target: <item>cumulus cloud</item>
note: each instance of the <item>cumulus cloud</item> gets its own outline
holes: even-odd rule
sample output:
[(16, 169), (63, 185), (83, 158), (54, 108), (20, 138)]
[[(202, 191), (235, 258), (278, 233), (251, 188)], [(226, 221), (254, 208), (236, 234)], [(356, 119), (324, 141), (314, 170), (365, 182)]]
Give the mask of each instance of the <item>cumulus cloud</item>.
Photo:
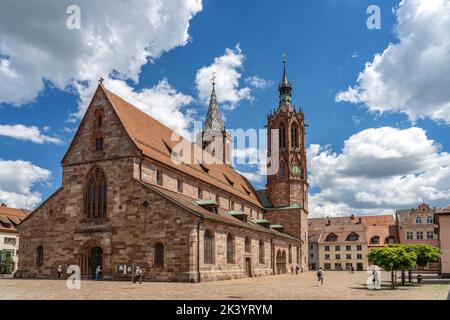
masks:
[(312, 188), (321, 190), (310, 196), (310, 211), (314, 216), (356, 213), (361, 214), (392, 212), (394, 208), (408, 207), (422, 201), (436, 201), (450, 198), (450, 154), (442, 151), (439, 145), (428, 137), (423, 129), (415, 127), (403, 130), (389, 127), (364, 130), (352, 136), (344, 142), (344, 146), (340, 153), (332, 152), (329, 147), (313, 144), (307, 150), (310, 174), (309, 180)]
[(216, 91), (219, 102), (228, 104), (229, 109), (234, 109), (241, 100), (252, 100), (251, 89), (247, 87), (241, 87), (239, 82), (242, 76), (241, 71), (245, 57), (238, 43), (234, 49), (227, 48), (224, 55), (215, 58), (213, 64), (201, 68), (197, 71), (196, 78), (196, 85), (199, 98), (202, 102), (207, 103), (210, 97), (212, 87), (211, 82), (214, 72), (216, 77)]
[[(25, 126), (21, 124), (17, 124), (15, 125), (0, 125), (0, 136), (4, 136), (15, 139), (26, 141), (30, 141), (34, 143), (40, 144), (47, 143), (59, 144), (63, 144), (62, 140), (56, 137), (52, 137), (44, 134), (41, 131), (38, 127), (34, 126)], [(48, 131), (48, 127), (43, 127), (42, 131)]]
[(379, 113), (390, 112), (400, 112), (405, 114), (413, 121), (425, 117), (450, 124), (450, 32), (450, 2), (446, 0), (403, 0), (396, 11), (397, 21), (394, 31), (399, 41), (388, 46), (383, 53), (377, 54), (372, 61), (367, 63), (364, 70), (358, 75), (357, 84), (337, 94), (336, 101), (345, 101), (356, 104), (361, 103), (365, 104), (370, 111)]
[(266, 80), (258, 76), (251, 76), (245, 79), (246, 84), (247, 83), (251, 86), (258, 89), (264, 89), (269, 87), (273, 85), (274, 83), (274, 81), (270, 80)]
[(27, 161), (18, 160), (14, 161), (4, 160), (0, 159), (0, 202), (6, 203), (8, 206), (13, 207), (31, 209), (41, 202), (42, 198), (40, 193), (32, 190), (35, 185), (39, 183), (47, 183), (51, 177), (51, 171), (38, 167)]
[(74, 2), (67, 0), (54, 0), (28, 1), (4, 0), (0, 3), (0, 102), (18, 106), (33, 101), (43, 89), (45, 80), (60, 90), (75, 89), (80, 96), (80, 110), (77, 115), (82, 115), (88, 101), (87, 95), (92, 94), (100, 76), (107, 77), (111, 75), (116, 79), (138, 81), (140, 71), (142, 66), (159, 57), (162, 53), (186, 44), (189, 40), (188, 30), (190, 21), (202, 8), (202, 0), (174, 0), (170, 1), (152, 0), (132, 0), (124, 2), (117, 1), (108, 5), (100, 1), (79, 0), (75, 3), (81, 8), (81, 29), (68, 30), (65, 23), (69, 16), (65, 9)]

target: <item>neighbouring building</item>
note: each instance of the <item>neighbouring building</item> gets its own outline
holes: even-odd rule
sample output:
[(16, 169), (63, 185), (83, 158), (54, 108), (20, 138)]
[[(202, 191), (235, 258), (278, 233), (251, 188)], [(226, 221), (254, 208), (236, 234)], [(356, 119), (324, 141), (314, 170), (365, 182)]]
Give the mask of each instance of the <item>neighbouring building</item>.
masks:
[(368, 251), (372, 248), (385, 246), (389, 244), (398, 243), (398, 238), (393, 215), (363, 216), (358, 217), (353, 215), (348, 217), (316, 218), (309, 218), (309, 265), (310, 269), (314, 270), (321, 266), (325, 270), (337, 270), (335, 271), (347, 270), (352, 267), (358, 271), (367, 270), (369, 263), (367, 257)]
[(8, 207), (6, 204), (2, 203), (0, 206), (0, 274), (9, 274), (14, 273), (17, 269), (19, 254), (19, 235), (16, 228), (19, 223), (24, 220), (29, 213), (29, 211), (24, 209), (17, 209)]
[[(268, 116), (269, 140), (268, 156), (280, 162), (279, 169), (267, 179), (267, 190), (256, 190), (248, 180), (232, 168), (229, 161), (231, 140), (225, 128), (218, 105), (214, 81), (208, 111), (201, 136), (204, 140), (194, 144), (186, 140), (172, 141), (173, 131), (104, 87), (101, 81), (62, 162), (62, 186), (44, 202), (19, 226), (21, 259), (17, 276), (43, 278), (54, 277), (58, 265), (79, 265), (83, 276), (90, 277), (98, 265), (102, 267), (106, 279), (128, 279), (134, 265), (144, 270), (143, 279), (158, 281), (184, 281), (195, 282), (286, 273), (298, 264), (303, 270), (307, 270), (308, 196), (304, 114), (292, 104), (292, 87), (288, 80), (284, 61), (283, 77), (279, 87), (279, 107)], [(203, 159), (189, 163), (180, 160), (199, 148)], [(204, 157), (222, 160), (214, 164), (203, 162)], [(271, 138), (279, 143), (279, 150), (272, 150)], [(180, 142), (186, 147), (181, 153), (177, 150)], [(273, 132), (280, 133), (272, 137)]]
[[(437, 225), (435, 221), (435, 214), (438, 210), (435, 208), (430, 208), (428, 204), (422, 203), (417, 208), (405, 209), (396, 211), (396, 220), (400, 243), (403, 244), (426, 244), (434, 246), (438, 246), (438, 236), (435, 232)], [(438, 263), (431, 263), (424, 269), (431, 269), (436, 270), (440, 267)]]
[(443, 277), (450, 277), (450, 205), (436, 212), (436, 222), (438, 225), (438, 241), (441, 252), (440, 272)]

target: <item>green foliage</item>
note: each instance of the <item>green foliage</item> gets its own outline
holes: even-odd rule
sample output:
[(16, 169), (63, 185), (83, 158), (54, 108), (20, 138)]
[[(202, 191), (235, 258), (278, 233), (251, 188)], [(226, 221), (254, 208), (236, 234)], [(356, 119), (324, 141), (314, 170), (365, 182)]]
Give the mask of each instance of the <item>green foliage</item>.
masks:
[(408, 245), (406, 249), (415, 252), (417, 256), (417, 265), (423, 267), (430, 263), (439, 261), (440, 256), (440, 252), (439, 248), (430, 245), (420, 244), (417, 244), (413, 245)]
[(402, 245), (397, 244), (377, 249), (372, 249), (368, 254), (368, 258), (370, 262), (381, 267), (385, 270), (390, 270), (392, 265), (393, 270), (410, 270), (416, 266), (425, 266), (430, 262), (435, 262), (439, 260), (440, 256), (440, 252), (438, 248), (428, 245), (421, 244), (409, 245)]
[(377, 249), (372, 249), (368, 254), (368, 258), (371, 263), (377, 265), (387, 271), (392, 269), (395, 270), (409, 270), (415, 267), (417, 259), (417, 254), (413, 251), (409, 251), (403, 246), (390, 246)]

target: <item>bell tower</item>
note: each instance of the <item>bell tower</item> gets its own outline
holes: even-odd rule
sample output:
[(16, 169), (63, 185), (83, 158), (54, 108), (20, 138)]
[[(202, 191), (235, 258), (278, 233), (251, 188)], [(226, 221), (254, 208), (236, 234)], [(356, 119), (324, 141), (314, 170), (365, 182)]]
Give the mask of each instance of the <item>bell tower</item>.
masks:
[[(268, 116), (268, 158), (272, 157), (272, 169), (278, 167), (278, 170), (269, 171), (267, 178), (267, 196), (274, 208), (298, 206), (307, 211), (308, 209), (308, 195), (307, 168), (305, 144), (305, 120), (303, 110), (297, 110), (292, 101), (292, 86), (288, 79), (286, 68), (286, 54), (283, 57), (283, 73), (282, 80), (279, 86), (279, 105), (276, 111), (271, 112)], [(278, 159), (278, 166), (273, 167), (273, 165)], [(275, 150), (277, 145), (278, 150)]]

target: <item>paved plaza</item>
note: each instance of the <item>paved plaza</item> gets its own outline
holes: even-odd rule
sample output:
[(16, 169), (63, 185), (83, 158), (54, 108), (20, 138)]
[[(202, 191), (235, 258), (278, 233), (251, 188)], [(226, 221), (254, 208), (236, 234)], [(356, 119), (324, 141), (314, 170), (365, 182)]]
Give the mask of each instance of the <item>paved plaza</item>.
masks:
[(442, 300), (448, 298), (450, 286), (439, 284), (414, 285), (393, 290), (388, 290), (389, 273), (382, 273), (383, 289), (375, 291), (369, 290), (365, 287), (366, 280), (369, 275), (365, 272), (357, 272), (352, 275), (345, 272), (326, 272), (325, 277), (325, 283), (323, 287), (316, 287), (314, 272), (308, 272), (300, 275), (286, 275), (213, 282), (208, 282), (196, 284), (184, 283), (165, 283), (145, 282), (140, 285), (129, 282), (97, 281), (86, 280), (81, 282), (81, 290), (71, 290), (67, 289), (65, 280), (36, 280), (4, 279), (0, 280), (0, 299), (121, 299), (144, 299), (149, 300), (158, 299), (169, 300), (230, 299), (281, 300), (290, 299), (297, 300), (312, 299), (316, 300), (353, 299), (397, 299)]

